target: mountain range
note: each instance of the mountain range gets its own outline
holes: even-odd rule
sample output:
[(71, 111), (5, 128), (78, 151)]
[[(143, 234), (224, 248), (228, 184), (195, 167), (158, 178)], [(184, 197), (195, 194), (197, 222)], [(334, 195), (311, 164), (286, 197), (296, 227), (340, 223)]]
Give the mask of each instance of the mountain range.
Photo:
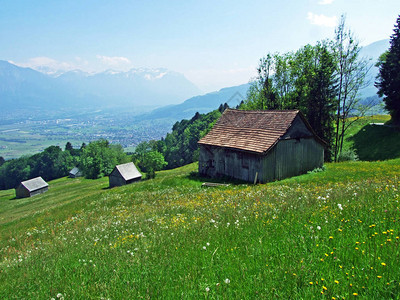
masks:
[[(140, 118), (149, 119), (156, 119), (171, 118), (177, 120), (191, 118), (196, 112), (205, 113), (215, 109), (221, 104), (227, 103), (233, 108), (246, 98), (247, 91), (251, 83), (242, 84), (242, 85), (224, 88), (218, 91), (198, 96), (193, 97), (180, 104), (158, 108), (149, 113), (145, 114)], [(367, 83), (366, 87), (360, 90), (360, 97), (363, 104), (377, 104), (382, 100), (378, 97), (376, 88), (374, 85), (375, 79), (378, 74), (378, 69), (375, 65), (380, 55), (389, 48), (389, 39), (378, 41), (361, 48), (360, 53), (360, 57), (369, 60), (370, 66), (370, 70), (366, 79)]]
[(19, 67), (6, 61), (0, 61), (0, 98), (2, 109), (8, 111), (18, 108), (23, 108), (27, 109), (36, 108), (47, 110), (64, 108), (113, 107), (134, 107), (143, 106), (154, 107), (179, 103), (190, 97), (202, 93), (199, 89), (182, 74), (165, 69), (149, 69), (145, 68), (133, 69), (127, 72), (122, 72), (111, 70), (94, 74), (87, 73), (79, 70), (66, 72), (55, 76), (48, 75), (32, 69)]
[[(162, 68), (157, 69), (139, 68), (124, 72), (109, 70), (100, 73), (92, 74), (78, 70), (51, 74), (47, 74), (29, 68), (23, 68), (5, 61), (0, 61), (0, 104), (4, 112), (12, 111), (17, 108), (22, 109), (52, 110), (63, 109), (102, 108), (131, 108), (146, 107), (150, 110), (156, 109), (140, 117), (144, 119), (151, 119), (166, 118), (178, 120), (191, 117), (196, 112), (207, 112), (217, 108), (220, 104), (228, 102), (232, 108), (247, 96), (248, 83), (234, 87), (224, 88), (219, 91), (199, 96), (202, 92), (182, 74)], [(367, 79), (370, 83), (360, 92), (363, 99), (373, 97), (378, 99), (374, 82), (379, 69), (374, 66), (381, 54), (389, 48), (389, 40), (382, 40), (361, 48), (360, 56), (370, 58), (371, 68)]]

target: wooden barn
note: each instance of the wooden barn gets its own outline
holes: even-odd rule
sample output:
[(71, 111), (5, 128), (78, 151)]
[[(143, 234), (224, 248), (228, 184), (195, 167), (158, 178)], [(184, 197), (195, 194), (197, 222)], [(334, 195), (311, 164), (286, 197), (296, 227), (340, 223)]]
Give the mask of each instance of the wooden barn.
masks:
[(74, 167), (69, 173), (69, 177), (71, 178), (82, 177), (82, 173), (78, 167)]
[(44, 192), (48, 191), (48, 185), (41, 177), (37, 177), (35, 178), (21, 182), (17, 188), (15, 189), (16, 191), (16, 197), (19, 198), (31, 197), (32, 196), (44, 193)]
[(208, 134), (198, 142), (200, 150), (199, 159), (199, 173), (204, 176), (215, 177), (228, 177), (250, 182), (258, 182), (263, 183), (298, 175), (323, 166), (325, 142), (317, 136), (301, 112), (297, 110), (275, 111), (248, 111), (227, 109)]
[(110, 174), (109, 177), (109, 184), (110, 188), (112, 187), (125, 185), (128, 184), (141, 180), (142, 175), (137, 169), (134, 163), (130, 162), (125, 164), (117, 165)]

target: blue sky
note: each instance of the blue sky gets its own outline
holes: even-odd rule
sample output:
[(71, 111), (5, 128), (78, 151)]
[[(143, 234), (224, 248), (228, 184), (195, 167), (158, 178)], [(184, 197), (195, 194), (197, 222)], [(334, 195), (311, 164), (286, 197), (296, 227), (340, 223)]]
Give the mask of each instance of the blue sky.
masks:
[(80, 69), (91, 72), (99, 72), (107, 69), (124, 70), (141, 67), (154, 68), (164, 67), (182, 73), (205, 92), (247, 82), (256, 75), (255, 71), (259, 58), (270, 52), (284, 52), (297, 49), (306, 44), (333, 37), (336, 23), (342, 14), (346, 14), (347, 25), (351, 28), (363, 46), (390, 37), (397, 17), (400, 13), (400, 0), (344, 0), (214, 1), (203, 0), (199, 1), (122, 1), (82, 0), (56, 1), (0, 0), (0, 58), (22, 66), (37, 68), (45, 66), (50, 70), (65, 70)]

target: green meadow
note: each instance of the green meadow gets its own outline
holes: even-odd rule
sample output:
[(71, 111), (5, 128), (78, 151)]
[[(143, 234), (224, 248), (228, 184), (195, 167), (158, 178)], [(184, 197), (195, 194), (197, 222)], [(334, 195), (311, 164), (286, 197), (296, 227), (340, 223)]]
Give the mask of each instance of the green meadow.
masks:
[[(172, 170), (158, 172), (156, 178), (113, 189), (108, 189), (108, 177), (96, 180), (62, 178), (49, 182), (50, 186), (48, 193), (25, 199), (15, 199), (15, 190), (0, 191), (0, 299), (7, 299), (212, 299), (357, 299), (380, 299), (399, 298), (400, 292), (400, 158), (379, 161), (360, 161), (325, 164), (324, 169), (277, 182), (260, 185), (232, 183), (228, 186), (206, 188), (200, 185), (207, 179), (197, 177), (197, 163)], [(373, 125), (358, 123), (346, 142), (346, 146), (360, 151), (367, 143), (354, 140), (354, 136)], [(381, 139), (381, 156), (386, 152), (386, 139)], [(395, 139), (391, 156), (399, 149)], [(380, 125), (376, 130), (389, 130)], [(390, 138), (399, 133), (392, 130)]]
[(197, 168), (196, 163), (175, 170), (158, 172), (156, 179), (108, 190), (107, 178), (96, 180), (62, 178), (51, 182), (48, 193), (26, 199), (14, 199), (14, 190), (0, 191), (0, 298), (5, 299), (49, 299), (54, 298), (77, 299), (196, 298), (248, 299), (255, 298), (310, 298), (347, 299), (355, 297), (380, 299), (397, 297), (400, 293), (399, 243), (400, 227), (400, 159), (381, 162), (351, 162), (326, 165), (326, 170), (264, 185), (249, 185), (241, 184), (215, 188), (201, 188), (202, 181), (192, 174)]

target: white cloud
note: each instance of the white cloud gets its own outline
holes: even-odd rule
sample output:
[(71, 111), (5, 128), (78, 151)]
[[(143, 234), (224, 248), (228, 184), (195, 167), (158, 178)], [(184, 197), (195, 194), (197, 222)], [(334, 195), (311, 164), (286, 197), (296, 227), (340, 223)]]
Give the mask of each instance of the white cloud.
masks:
[(103, 63), (109, 66), (115, 67), (119, 67), (129, 65), (131, 64), (131, 62), (128, 58), (124, 57), (115, 57), (117, 56), (112, 57), (99, 55), (96, 55), (96, 58), (100, 60)]
[(310, 22), (311, 24), (319, 26), (331, 27), (335, 27), (337, 25), (337, 21), (338, 21), (336, 16), (329, 17), (322, 14), (320, 15), (315, 14), (311, 12), (308, 12), (308, 14), (307, 18)]
[(333, 3), (335, 1), (333, 0), (322, 0), (318, 2), (318, 4), (323, 5), (328, 5)]

